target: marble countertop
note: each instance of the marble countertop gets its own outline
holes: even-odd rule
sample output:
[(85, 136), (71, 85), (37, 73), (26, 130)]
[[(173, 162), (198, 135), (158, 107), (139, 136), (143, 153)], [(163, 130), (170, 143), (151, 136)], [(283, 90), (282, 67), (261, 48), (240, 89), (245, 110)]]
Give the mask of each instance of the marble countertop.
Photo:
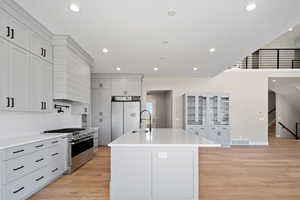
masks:
[(160, 147), (221, 147), (221, 145), (214, 142), (205, 138), (195, 135), (187, 133), (182, 129), (160, 129), (154, 128), (156, 129), (152, 129), (152, 134), (147, 133), (143, 130), (139, 130), (138, 132), (134, 133), (128, 133), (118, 138), (108, 145), (114, 147), (151, 147), (155, 146)]
[(6, 149), (9, 148), (26, 144), (37, 142), (45, 140), (52, 139), (60, 137), (65, 137), (69, 135), (67, 134), (37, 134), (39, 133), (31, 135), (15, 137), (5, 138), (0, 138), (0, 150)]

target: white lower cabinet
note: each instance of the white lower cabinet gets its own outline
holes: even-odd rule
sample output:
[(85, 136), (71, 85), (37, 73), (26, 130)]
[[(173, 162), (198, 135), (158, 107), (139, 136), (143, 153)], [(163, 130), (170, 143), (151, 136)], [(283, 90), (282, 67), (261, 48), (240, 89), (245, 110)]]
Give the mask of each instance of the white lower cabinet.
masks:
[[(67, 139), (56, 138), (55, 139), (47, 140), (28, 144), (3, 150), (1, 154), (5, 155), (0, 162), (1, 168), (3, 169), (0, 175), (1, 182), (0, 183), (1, 192), (3, 200), (22, 200), (27, 198), (44, 187), (52, 181), (61, 176), (64, 172), (66, 159), (64, 155), (65, 145), (68, 144), (64, 141)], [(13, 156), (15, 151), (20, 153), (18, 157)]]

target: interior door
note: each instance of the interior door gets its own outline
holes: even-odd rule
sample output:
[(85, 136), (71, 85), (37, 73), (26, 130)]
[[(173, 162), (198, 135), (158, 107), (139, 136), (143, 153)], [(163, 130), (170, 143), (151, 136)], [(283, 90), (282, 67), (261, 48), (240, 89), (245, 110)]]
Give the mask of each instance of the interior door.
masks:
[(132, 131), (137, 130), (139, 129), (140, 117), (140, 102), (125, 102), (124, 105), (124, 134)]
[(123, 122), (124, 116), (124, 103), (122, 102), (112, 102), (112, 141), (113, 141), (124, 134), (124, 120)]
[(9, 90), (9, 68), (10, 48), (10, 44), (5, 40), (0, 38), (0, 81), (0, 108), (1, 110), (5, 110), (9, 109), (8, 104)]
[(28, 97), (29, 91), (28, 93), (29, 85), (28, 77), (29, 67), (29, 60), (30, 56), (28, 52), (16, 46), (12, 45), (11, 51), (10, 70), (10, 82), (9, 86), (10, 90), (10, 96), (15, 99), (14, 100), (14, 106), (11, 110), (22, 111), (27, 111), (28, 107)]

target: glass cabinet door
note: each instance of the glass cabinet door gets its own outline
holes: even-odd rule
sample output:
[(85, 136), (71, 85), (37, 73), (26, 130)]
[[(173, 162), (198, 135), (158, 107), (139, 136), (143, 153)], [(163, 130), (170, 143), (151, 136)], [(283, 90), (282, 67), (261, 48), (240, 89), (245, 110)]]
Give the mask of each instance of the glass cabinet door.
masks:
[(219, 117), (219, 121), (221, 125), (229, 125), (229, 97), (225, 96), (221, 96), (220, 99)]
[(199, 96), (198, 99), (198, 125), (205, 125), (207, 118), (206, 120), (207, 116), (206, 114), (207, 110), (207, 97), (203, 96)]
[(209, 99), (209, 124), (215, 126), (213, 125), (217, 125), (219, 124), (218, 121), (218, 96), (210, 96)]
[(196, 123), (196, 96), (187, 96), (187, 121), (188, 125), (196, 125), (197, 121)]

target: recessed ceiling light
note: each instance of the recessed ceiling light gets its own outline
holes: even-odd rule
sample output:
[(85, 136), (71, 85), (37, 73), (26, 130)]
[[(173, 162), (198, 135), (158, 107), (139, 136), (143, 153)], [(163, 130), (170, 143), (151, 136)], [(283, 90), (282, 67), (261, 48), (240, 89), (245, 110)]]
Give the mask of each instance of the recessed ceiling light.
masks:
[(274, 79), (271, 81), (275, 83), (277, 81)]
[(176, 10), (172, 9), (171, 8), (168, 12), (168, 16), (175, 16), (176, 14)]
[(291, 32), (292, 30), (293, 32), (293, 27), (292, 27), (287, 30)]
[(245, 10), (249, 12), (255, 10), (256, 9), (256, 5), (253, 1), (252, 3), (249, 3), (245, 8)]
[(119, 67), (117, 67), (116, 70), (119, 71), (122, 69)]
[(108, 49), (104, 48), (102, 50), (103, 53), (108, 53), (110, 51)]
[(153, 69), (154, 71), (158, 71), (160, 69), (158, 67), (154, 67)]
[(193, 71), (197, 71), (198, 69), (199, 68), (195, 67), (194, 66)]
[(71, 6), (69, 7), (71, 11), (75, 12), (79, 12), (80, 10), (80, 9), (79, 5), (73, 3), (69, 5)]
[(211, 53), (215, 52), (215, 48), (212, 48), (208, 51)]

